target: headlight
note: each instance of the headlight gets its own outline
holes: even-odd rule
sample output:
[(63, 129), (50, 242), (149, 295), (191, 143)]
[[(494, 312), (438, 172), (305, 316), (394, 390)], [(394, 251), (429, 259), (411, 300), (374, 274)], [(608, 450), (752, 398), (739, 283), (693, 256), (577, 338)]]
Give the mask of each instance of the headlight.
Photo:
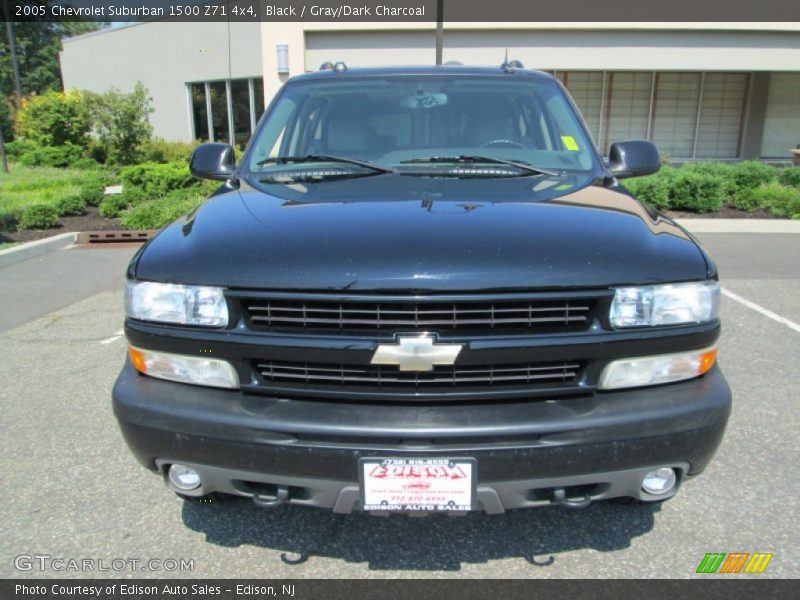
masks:
[(718, 281), (705, 281), (707, 282), (619, 288), (616, 290), (610, 313), (611, 326), (619, 328), (656, 326), (706, 322), (718, 318), (720, 287)]
[(194, 325), (216, 327), (225, 327), (228, 323), (228, 310), (222, 288), (211, 287), (128, 281), (126, 288), (125, 306), (127, 316), (136, 319), (184, 325)]
[(226, 361), (217, 359), (172, 354), (129, 347), (129, 354), (132, 364), (140, 373), (157, 378), (184, 383), (221, 388), (238, 389), (240, 385), (238, 375), (232, 365)]
[(710, 370), (715, 363), (717, 352), (715, 347), (697, 351), (617, 360), (607, 364), (600, 377), (598, 387), (603, 390), (647, 386), (674, 382), (693, 378), (704, 374)]

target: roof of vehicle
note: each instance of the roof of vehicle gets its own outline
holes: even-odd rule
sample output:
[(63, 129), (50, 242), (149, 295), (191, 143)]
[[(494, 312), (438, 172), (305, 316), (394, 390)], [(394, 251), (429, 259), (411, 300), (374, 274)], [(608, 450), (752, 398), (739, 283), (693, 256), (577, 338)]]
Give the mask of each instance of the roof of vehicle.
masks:
[(290, 81), (295, 82), (331, 78), (368, 77), (373, 76), (430, 75), (470, 75), (504, 77), (524, 77), (528, 78), (554, 80), (553, 76), (545, 72), (528, 69), (513, 69), (506, 71), (501, 66), (493, 67), (484, 67), (453, 65), (442, 65), (440, 66), (412, 66), (357, 68), (348, 68), (344, 71), (322, 70), (305, 73), (291, 78)]

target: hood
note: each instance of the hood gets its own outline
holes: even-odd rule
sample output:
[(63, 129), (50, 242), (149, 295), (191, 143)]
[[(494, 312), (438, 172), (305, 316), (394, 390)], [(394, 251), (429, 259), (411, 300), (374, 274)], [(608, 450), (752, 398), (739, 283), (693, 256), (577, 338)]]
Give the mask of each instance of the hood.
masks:
[(700, 280), (709, 276), (709, 267), (697, 244), (679, 226), (651, 212), (621, 190), (592, 186), (587, 178), (524, 177), (520, 178), (464, 179), (383, 175), (356, 179), (307, 183), (259, 185), (258, 190), (243, 181), (240, 189), (215, 195), (191, 216), (172, 224), (147, 244), (134, 260), (130, 269), (137, 279), (237, 288), (316, 291), (348, 290), (436, 292), (608, 287), (615, 285)]

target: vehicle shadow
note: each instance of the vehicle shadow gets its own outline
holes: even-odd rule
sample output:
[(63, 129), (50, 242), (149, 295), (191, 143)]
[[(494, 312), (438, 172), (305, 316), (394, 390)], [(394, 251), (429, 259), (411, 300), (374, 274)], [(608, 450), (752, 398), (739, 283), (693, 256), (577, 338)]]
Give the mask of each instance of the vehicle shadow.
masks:
[(373, 570), (459, 570), (464, 563), (479, 563), (506, 558), (524, 558), (534, 570), (555, 564), (559, 554), (572, 550), (591, 549), (606, 552), (630, 547), (631, 540), (652, 530), (660, 504), (639, 504), (621, 505), (609, 502), (598, 502), (578, 511), (556, 507), (515, 510), (496, 517), (474, 512), (460, 518), (441, 515), (418, 518), (395, 515), (381, 517), (364, 514), (336, 515), (329, 511), (305, 507), (287, 506), (271, 509), (259, 508), (246, 499), (235, 499), (228, 502), (207, 504), (183, 503), (183, 522), (192, 530), (203, 533), (209, 543), (227, 547), (249, 545), (281, 551), (281, 558), (285, 564), (301, 564), (314, 557), (336, 558), (353, 563), (365, 563)]

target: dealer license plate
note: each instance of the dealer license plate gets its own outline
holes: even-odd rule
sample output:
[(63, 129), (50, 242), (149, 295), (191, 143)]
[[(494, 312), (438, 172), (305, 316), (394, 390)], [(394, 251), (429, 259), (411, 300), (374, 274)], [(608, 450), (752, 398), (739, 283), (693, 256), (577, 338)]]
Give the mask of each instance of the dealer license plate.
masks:
[(427, 512), (472, 510), (475, 498), (477, 475), (476, 459), (384, 458), (362, 458), (359, 463), (362, 509), (366, 511)]

